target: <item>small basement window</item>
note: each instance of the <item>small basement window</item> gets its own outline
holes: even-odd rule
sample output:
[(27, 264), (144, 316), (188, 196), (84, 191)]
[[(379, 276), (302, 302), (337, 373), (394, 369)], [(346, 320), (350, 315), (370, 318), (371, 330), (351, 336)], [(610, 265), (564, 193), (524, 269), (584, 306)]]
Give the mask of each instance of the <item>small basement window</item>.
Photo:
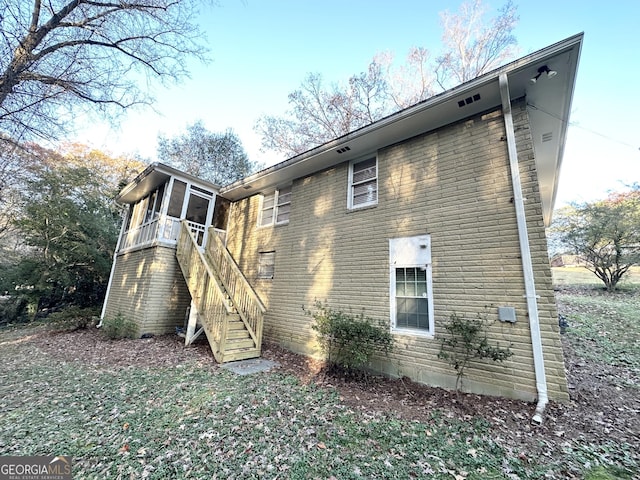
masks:
[(259, 252), (258, 259), (258, 279), (273, 279), (275, 272), (275, 251), (270, 251), (268, 252)]

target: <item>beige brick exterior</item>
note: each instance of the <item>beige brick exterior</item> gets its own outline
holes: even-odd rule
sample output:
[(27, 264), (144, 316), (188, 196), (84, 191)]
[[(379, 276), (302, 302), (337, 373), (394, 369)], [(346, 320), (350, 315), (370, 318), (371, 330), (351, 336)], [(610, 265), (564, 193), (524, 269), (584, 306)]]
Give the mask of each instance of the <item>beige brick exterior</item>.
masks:
[[(389, 323), (389, 238), (431, 234), (435, 338), (396, 334), (397, 348), (389, 358), (376, 359), (373, 368), (393, 376), (406, 376), (426, 384), (451, 387), (455, 384), (455, 371), (445, 362), (437, 358), (444, 324), (454, 312), (472, 317), (486, 311), (491, 321), (490, 338), (502, 345), (511, 344), (514, 355), (502, 364), (483, 362), (468, 370), (464, 388), (471, 391), (532, 400), (537, 396), (521, 259), (503, 117), (499, 110), (465, 120), (378, 151), (378, 205), (350, 212), (347, 207), (348, 162), (293, 181), (290, 220), (287, 225), (256, 228), (260, 199), (258, 195), (232, 204), (228, 228), (228, 248), (266, 305), (265, 338), (299, 352), (315, 356), (318, 352), (309, 317), (304, 316), (302, 306), (311, 307), (315, 300), (327, 301), (332, 308), (354, 311)], [(538, 301), (549, 397), (556, 400), (568, 400), (562, 353), (531, 138), (524, 101), (514, 104), (514, 119), (521, 176)], [(275, 279), (257, 280), (257, 258), (260, 251), (275, 251)], [(514, 324), (497, 322), (497, 306), (515, 306), (518, 321)]]
[(113, 278), (104, 316), (107, 320), (120, 314), (128, 321), (132, 323), (132, 336), (137, 337), (145, 333), (162, 334), (175, 332), (175, 326), (184, 326), (186, 310), (190, 303), (190, 296), (175, 256), (175, 247), (154, 246), (119, 254), (116, 261)]

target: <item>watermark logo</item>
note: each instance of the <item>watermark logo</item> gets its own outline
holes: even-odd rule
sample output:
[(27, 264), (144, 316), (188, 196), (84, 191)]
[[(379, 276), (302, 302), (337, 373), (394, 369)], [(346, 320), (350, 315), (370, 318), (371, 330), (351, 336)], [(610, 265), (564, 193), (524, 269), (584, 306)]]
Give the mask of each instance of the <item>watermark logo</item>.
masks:
[(72, 465), (70, 456), (0, 456), (0, 480), (72, 480)]

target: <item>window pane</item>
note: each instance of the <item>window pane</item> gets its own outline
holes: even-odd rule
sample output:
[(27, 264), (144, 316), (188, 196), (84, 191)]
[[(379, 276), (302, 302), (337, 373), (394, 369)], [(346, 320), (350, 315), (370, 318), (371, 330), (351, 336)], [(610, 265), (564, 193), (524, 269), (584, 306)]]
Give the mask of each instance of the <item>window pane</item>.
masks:
[(273, 216), (274, 208), (269, 208), (267, 209), (263, 209), (261, 213), (260, 224), (260, 226), (269, 225), (273, 223)]
[(265, 209), (272, 208), (275, 204), (275, 195), (273, 194), (268, 196), (264, 196), (262, 205), (263, 209)]
[(160, 186), (157, 191), (154, 213), (155, 213), (159, 214), (161, 210), (163, 200), (164, 200), (164, 199), (165, 184), (160, 185)]
[(174, 180), (173, 186), (167, 212), (168, 215), (174, 217), (179, 218), (181, 217), (182, 209), (186, 188), (186, 183), (176, 180)]
[(189, 200), (186, 217), (187, 220), (203, 225), (205, 225), (208, 208), (209, 204), (209, 200), (199, 196), (191, 194)]
[(291, 188), (289, 188), (285, 189), (279, 190), (278, 195), (278, 204), (279, 206), (285, 204), (287, 204), (291, 202)]
[(360, 184), (353, 187), (353, 205), (360, 205), (368, 203), (372, 203), (377, 201), (377, 182), (374, 180), (369, 182)]
[(396, 268), (396, 327), (401, 328), (412, 328), (424, 330), (429, 330), (429, 305), (426, 286), (426, 270), (421, 267), (409, 267), (407, 268)]
[(373, 179), (376, 177), (376, 158), (365, 160), (365, 161), (354, 164), (353, 169), (353, 184), (356, 184), (365, 181)]
[(278, 207), (277, 212), (277, 217), (276, 222), (279, 223), (284, 222), (289, 220), (290, 205), (289, 204), (285, 204)]
[(258, 258), (258, 278), (269, 279), (274, 278), (275, 262), (275, 252), (260, 252)]

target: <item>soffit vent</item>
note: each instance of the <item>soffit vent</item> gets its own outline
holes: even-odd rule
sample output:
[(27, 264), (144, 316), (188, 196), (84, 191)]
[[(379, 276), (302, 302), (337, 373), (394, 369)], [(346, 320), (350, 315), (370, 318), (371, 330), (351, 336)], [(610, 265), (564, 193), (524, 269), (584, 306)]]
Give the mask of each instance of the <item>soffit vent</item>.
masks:
[(479, 93), (474, 94), (474, 95), (458, 101), (458, 106), (461, 108), (478, 101), (482, 98), (481, 97)]
[(252, 188), (252, 186), (248, 184), (246, 185), (245, 185), (242, 187), (246, 190), (248, 190)]
[(341, 154), (351, 150), (349, 146), (345, 146), (343, 147), (338, 149), (335, 151), (339, 154)]
[(541, 139), (543, 143), (547, 142), (552, 141), (553, 137), (553, 133), (551, 132), (546, 132), (548, 133), (543, 133)]

